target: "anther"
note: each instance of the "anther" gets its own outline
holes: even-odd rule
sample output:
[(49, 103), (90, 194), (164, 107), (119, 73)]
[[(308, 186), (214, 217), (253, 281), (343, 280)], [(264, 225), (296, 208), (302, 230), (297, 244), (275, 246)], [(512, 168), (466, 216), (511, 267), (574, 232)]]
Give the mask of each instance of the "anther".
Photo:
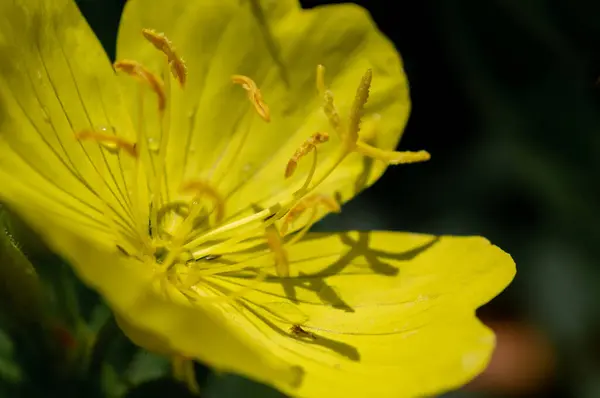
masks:
[(182, 58), (177, 55), (171, 41), (163, 33), (159, 33), (151, 29), (142, 29), (143, 36), (159, 50), (167, 56), (168, 63), (171, 69), (171, 72), (173, 76), (179, 83), (182, 88), (185, 84), (187, 75), (187, 68)]
[(137, 159), (138, 155), (137, 149), (135, 143), (132, 143), (120, 137), (113, 135), (100, 133), (93, 131), (85, 130), (75, 134), (75, 137), (80, 140), (90, 140), (95, 141), (109, 148), (121, 149), (131, 156)]
[(289, 277), (289, 264), (287, 254), (283, 245), (282, 238), (280, 233), (277, 228), (275, 224), (271, 224), (265, 228), (265, 235), (267, 242), (267, 244), (273, 253), (274, 254), (276, 274), (280, 277)]
[(358, 133), (360, 129), (360, 124), (364, 109), (369, 97), (369, 93), (372, 80), (372, 73), (371, 69), (368, 69), (363, 76), (357, 90), (356, 95), (351, 108), (349, 118), (347, 142), (350, 144), (357, 142), (358, 138)]
[(360, 141), (356, 143), (355, 151), (362, 154), (362, 155), (376, 159), (392, 165), (405, 164), (427, 161), (431, 158), (430, 154), (426, 151), (422, 150), (413, 152), (409, 151), (388, 151), (377, 148)]
[(233, 83), (241, 85), (242, 88), (247, 91), (248, 97), (257, 112), (261, 118), (267, 122), (270, 122), (270, 112), (268, 107), (264, 101), (261, 93), (256, 84), (253, 80), (246, 76), (240, 75), (233, 75), (231, 78)]
[[(333, 105), (333, 98), (329, 91), (325, 89), (325, 103), (323, 107), (325, 113), (328, 117), (332, 126), (340, 131), (345, 148), (348, 152), (357, 152), (365, 156), (379, 160), (392, 165), (412, 163), (426, 161), (430, 159), (430, 155), (427, 151), (405, 152), (389, 151), (374, 147), (365, 142), (371, 140), (374, 135), (374, 130), (368, 131), (362, 137), (364, 141), (359, 140), (359, 133), (365, 106), (368, 100), (372, 81), (372, 69), (367, 69), (357, 89), (355, 97), (351, 107), (348, 122), (347, 131), (340, 127), (337, 114)], [(320, 64), (317, 69), (317, 85), (321, 91), (324, 89), (324, 69)]]
[(208, 196), (213, 202), (215, 207), (216, 221), (219, 222), (223, 219), (225, 210), (225, 202), (223, 198), (213, 187), (206, 183), (202, 181), (197, 180), (193, 180), (184, 184), (181, 188), (182, 192), (195, 192), (195, 200), (197, 200), (203, 196)]
[(149, 86), (156, 94), (158, 98), (158, 106), (160, 111), (164, 111), (166, 104), (166, 96), (163, 83), (159, 78), (138, 62), (130, 60), (122, 60), (114, 63), (115, 69), (122, 71), (133, 77), (137, 78)]
[(285, 178), (292, 176), (296, 169), (298, 163), (300, 159), (310, 153), (311, 151), (316, 150), (316, 145), (327, 142), (329, 139), (328, 133), (322, 132), (317, 132), (307, 139), (295, 152), (287, 164), (285, 172)]
[(280, 231), (282, 235), (286, 235), (287, 232), (290, 225), (302, 215), (307, 209), (314, 208), (320, 205), (330, 212), (337, 213), (341, 212), (341, 208), (338, 202), (334, 199), (328, 196), (317, 194), (306, 197), (303, 199), (294, 206), (286, 215), (283, 220)]

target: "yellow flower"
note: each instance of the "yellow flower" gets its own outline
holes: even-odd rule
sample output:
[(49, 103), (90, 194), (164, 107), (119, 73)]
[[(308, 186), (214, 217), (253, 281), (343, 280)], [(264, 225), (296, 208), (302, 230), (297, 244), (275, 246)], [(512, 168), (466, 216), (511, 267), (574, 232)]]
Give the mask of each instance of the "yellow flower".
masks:
[(133, 341), (152, 350), (202, 361), (217, 369), (240, 373), (299, 397), (340, 397), (370, 395), (380, 397), (423, 396), (464, 384), (484, 368), (494, 346), (494, 335), (475, 318), (474, 310), (500, 292), (514, 276), (514, 264), (509, 256), (481, 237), (441, 237), (389, 232), (306, 233), (311, 224), (375, 181), (389, 164), (427, 160), (427, 152), (394, 152), (409, 113), (408, 89), (398, 54), (360, 7), (349, 5), (326, 6), (303, 12), (295, 0), (130, 0), (123, 13), (117, 46), (117, 62), (112, 66), (72, 0), (11, 0), (1, 2), (0, 41), (0, 197), (33, 226), (56, 251), (68, 259), (82, 279), (105, 296), (124, 330)]

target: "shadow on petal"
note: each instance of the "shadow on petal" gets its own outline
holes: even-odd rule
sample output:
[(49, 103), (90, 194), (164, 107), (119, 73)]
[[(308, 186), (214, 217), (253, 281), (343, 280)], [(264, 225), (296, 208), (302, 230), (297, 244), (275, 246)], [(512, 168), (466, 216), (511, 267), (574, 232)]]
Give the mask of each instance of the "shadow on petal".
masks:
[(271, 330), (287, 338), (292, 338), (302, 343), (324, 347), (352, 361), (358, 362), (361, 359), (360, 354), (356, 347), (346, 343), (321, 336), (312, 332), (310, 333), (311, 337), (303, 337), (295, 336), (292, 331), (292, 326), (288, 331), (282, 328), (257, 311), (254, 306), (264, 309), (264, 307), (255, 303), (245, 301), (240, 303), (243, 307), (271, 328)]

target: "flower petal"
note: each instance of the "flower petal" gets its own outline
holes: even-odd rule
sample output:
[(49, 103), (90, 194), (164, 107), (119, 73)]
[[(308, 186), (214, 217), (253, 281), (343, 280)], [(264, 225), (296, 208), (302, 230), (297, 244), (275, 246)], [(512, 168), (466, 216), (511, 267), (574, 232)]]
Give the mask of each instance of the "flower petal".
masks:
[[(272, 384), (292, 395), (303, 397), (336, 397), (359, 396), (396, 397), (427, 396), (462, 385), (484, 369), (494, 347), (494, 335), (475, 316), (475, 309), (499, 293), (513, 278), (515, 270), (511, 257), (481, 237), (438, 237), (405, 233), (381, 232), (351, 232), (335, 234), (312, 234), (304, 241), (288, 249), (293, 277), (288, 279), (270, 277), (262, 284), (245, 293), (236, 306), (239, 312), (239, 326), (251, 334), (256, 344), (288, 361), (303, 368), (305, 377), (299, 390), (290, 389), (272, 379)], [(206, 285), (223, 293), (230, 293), (252, 284), (253, 274), (233, 273), (212, 278)], [(243, 262), (251, 269), (273, 268), (270, 254), (266, 252), (262, 256), (256, 253), (225, 257), (226, 261)]]
[(125, 175), (130, 165), (118, 155), (106, 154), (96, 142), (82, 142), (75, 137), (77, 132), (105, 129), (108, 133), (127, 137), (131, 132), (128, 115), (123, 112), (113, 71), (100, 44), (72, 1), (68, 0), (47, 1), (33, 0), (29, 1), (5, 1), (0, 4), (0, 52), (2, 59), (0, 67), (0, 153), (0, 197), (18, 210), (33, 206), (40, 212), (54, 213), (58, 222), (86, 234), (92, 239), (107, 239), (115, 228), (129, 232), (132, 216), (128, 189)]
[[(247, 271), (223, 272), (204, 278), (196, 287), (200, 296), (193, 306), (180, 300), (166, 301), (151, 291), (127, 301), (121, 298), (132, 294), (122, 292), (102, 274), (103, 253), (94, 253), (92, 257), (100, 262), (86, 276), (109, 300), (125, 320), (125, 332), (139, 344), (165, 352), (171, 350), (225, 370), (233, 371), (272, 385), (289, 394), (300, 397), (340, 397), (370, 395), (381, 397), (426, 396), (463, 385), (485, 368), (494, 346), (494, 335), (475, 316), (475, 309), (499, 293), (514, 278), (515, 268), (511, 257), (481, 237), (438, 237), (405, 233), (381, 232), (350, 232), (334, 234), (313, 234), (288, 250), (293, 277), (279, 278), (273, 274), (272, 254), (267, 250), (256, 250), (211, 261), (209, 269), (226, 271), (233, 264), (245, 264)], [(269, 274), (266, 279), (256, 279), (261, 271)], [(131, 278), (136, 287), (141, 283)], [(124, 270), (130, 268), (120, 261)]]
[[(366, 121), (379, 117), (373, 144), (386, 149), (395, 148), (408, 116), (409, 106), (408, 90), (400, 59), (392, 44), (379, 32), (365, 10), (355, 5), (339, 5), (300, 10), (297, 1), (261, 1), (261, 13), (253, 7), (254, 1), (213, 1), (193, 2), (181, 0), (173, 2), (130, 0), (125, 8), (118, 41), (118, 57), (133, 58), (155, 67), (165, 61), (148, 45), (140, 45), (140, 28), (155, 28), (166, 33), (188, 64), (189, 79), (186, 90), (173, 89), (173, 101), (168, 171), (172, 190), (178, 190), (182, 180), (197, 179), (209, 180), (228, 198), (227, 211), (230, 216), (248, 208), (251, 203), (264, 207), (288, 195), (303, 183), (310, 167), (311, 159), (302, 160), (293, 178), (284, 180), (286, 164), (296, 149), (316, 131), (331, 131), (315, 86), (317, 64), (324, 64), (327, 69), (326, 79), (335, 95), (340, 113), (346, 119), (362, 75), (371, 67), (373, 71), (373, 87), (365, 115)], [(384, 164), (352, 154), (317, 192), (346, 200), (378, 178), (385, 168)], [(230, 83), (232, 74), (246, 75), (255, 80), (271, 110), (271, 123), (266, 123), (258, 117), (242, 89)], [(319, 148), (320, 169), (331, 163), (339, 141), (332, 130), (332, 140)], [(265, 27), (271, 32), (274, 44), (267, 39)]]

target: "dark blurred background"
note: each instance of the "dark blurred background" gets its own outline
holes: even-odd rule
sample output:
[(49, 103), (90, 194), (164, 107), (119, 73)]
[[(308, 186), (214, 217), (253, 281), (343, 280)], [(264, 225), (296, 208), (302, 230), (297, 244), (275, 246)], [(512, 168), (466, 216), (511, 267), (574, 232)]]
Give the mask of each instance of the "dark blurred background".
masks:
[[(600, 2), (589, 0), (503, 0), (373, 1), (357, 2), (370, 10), (381, 29), (392, 39), (403, 56), (412, 92), (413, 112), (400, 147), (408, 149), (428, 149), (433, 159), (424, 165), (391, 168), (376, 185), (347, 206), (341, 216), (327, 220), (330, 226), (378, 228), (445, 234), (476, 234), (484, 236), (510, 253), (517, 263), (517, 278), (503, 294), (479, 312), (481, 317), (497, 331), (498, 347), (488, 371), (464, 391), (450, 396), (478, 396), (600, 397), (599, 249), (600, 239), (600, 88), (595, 84), (600, 74)], [(306, 1), (308, 7), (324, 2)]]
[[(330, 216), (317, 226), (321, 229), (388, 229), (443, 234), (473, 234), (485, 236), (511, 254), (518, 265), (517, 279), (502, 295), (480, 310), (480, 317), (497, 332), (498, 346), (488, 370), (470, 385), (448, 397), (600, 397), (600, 289), (600, 187), (600, 87), (596, 83), (600, 74), (600, 0), (364, 0), (357, 3), (369, 9), (382, 31), (391, 38), (402, 55), (412, 90), (413, 111), (400, 147), (404, 149), (427, 149), (433, 158), (425, 164), (390, 168), (379, 182), (347, 205), (341, 215)], [(113, 55), (119, 16), (125, 0), (81, 0), (77, 2), (109, 53)], [(198, 374), (208, 397), (281, 397), (279, 393), (237, 377), (212, 375), (199, 366)], [(134, 358), (134, 368), (149, 379), (167, 364), (144, 356)], [(143, 385), (127, 397), (153, 397), (161, 391), (161, 383), (167, 383), (168, 396), (177, 396), (165, 380)], [(107, 317), (106, 309), (91, 311), (92, 324)], [(305, 0), (302, 5), (311, 7), (332, 2)], [(125, 341), (119, 352), (135, 352)], [(0, 373), (10, 371), (0, 358)], [(119, 362), (115, 361), (113, 372), (119, 374)], [(8, 345), (0, 340), (0, 352)]]

